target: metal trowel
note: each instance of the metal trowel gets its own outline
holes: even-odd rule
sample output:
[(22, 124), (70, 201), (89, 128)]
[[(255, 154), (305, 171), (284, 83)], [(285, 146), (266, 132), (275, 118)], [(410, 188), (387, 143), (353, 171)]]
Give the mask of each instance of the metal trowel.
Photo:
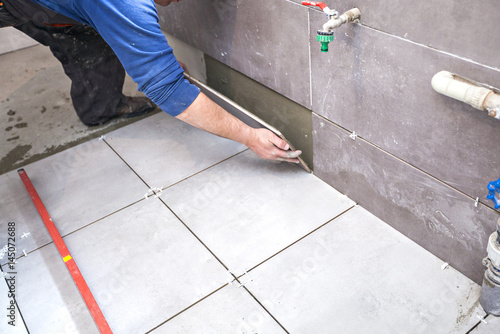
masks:
[[(290, 150), (294, 151), (295, 149), (291, 142), (277, 129), (233, 101), (186, 73), (185, 72), (185, 77), (193, 84), (199, 87), (203, 93), (226, 110), (248, 125), (257, 128), (266, 128), (274, 133), (283, 140), (290, 146)], [(299, 155), (299, 166), (309, 173), (313, 172)]]

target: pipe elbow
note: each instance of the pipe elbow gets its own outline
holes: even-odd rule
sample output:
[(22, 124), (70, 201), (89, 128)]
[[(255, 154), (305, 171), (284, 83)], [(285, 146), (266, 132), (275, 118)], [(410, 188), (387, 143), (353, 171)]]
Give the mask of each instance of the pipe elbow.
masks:
[(458, 76), (446, 71), (441, 71), (434, 75), (431, 82), (433, 89), (437, 92), (460, 101), (468, 104), (477, 109), (482, 110), (486, 109), (485, 102), (487, 97), (491, 92), (495, 95), (493, 91), (484, 87), (478, 86), (475, 85)]
[(329, 32), (334, 29), (338, 27), (343, 24), (339, 18), (334, 18), (336, 19), (331, 19), (324, 24), (322, 28), (322, 31), (325, 32)]

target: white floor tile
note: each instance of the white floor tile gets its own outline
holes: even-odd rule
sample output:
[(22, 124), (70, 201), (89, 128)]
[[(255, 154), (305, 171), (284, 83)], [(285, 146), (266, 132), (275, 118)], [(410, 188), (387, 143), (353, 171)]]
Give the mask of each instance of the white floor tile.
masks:
[[(15, 296), (19, 292), (17, 289), (17, 275), (8, 275), (6, 278), (10, 281), (8, 286), (0, 271), (0, 309), (2, 313), (0, 313), (0, 333), (15, 334), (23, 334), (28, 333), (24, 324), (24, 322), (14, 300), (16, 297), (12, 298), (12, 292)], [(14, 291), (10, 291), (11, 286), (14, 286)], [(6, 272), (9, 269), (5, 268)]]
[[(23, 256), (23, 250), (28, 252), (50, 241), (51, 239), (30, 198), (23, 184), (16, 171), (0, 175), (0, 196), (2, 204), (0, 206), (0, 250), (8, 243), (8, 223), (11, 222), (15, 223), (15, 233), (16, 237), (17, 257)], [(6, 257), (0, 256), (0, 265), (7, 262)]]
[(75, 284), (54, 244), (50, 244), (18, 260), (17, 269), (17, 300), (30, 334), (65, 333), (98, 334), (99, 332)]
[(277, 164), (262, 160), (251, 151), (247, 151), (166, 190), (162, 197), (173, 210), (233, 272), (238, 275), (278, 252), (306, 234), (352, 206), (354, 203), (314, 176), (305, 172), (296, 165)]
[(237, 153), (246, 150), (245, 146), (229, 140), (221, 138), (195, 128), (164, 113), (159, 113), (108, 134), (106, 140), (151, 187), (165, 187), (181, 180)]
[(500, 317), (496, 317), (489, 315), (485, 320), (485, 321), (480, 323), (474, 330), (469, 333), (471, 334), (496, 334), (500, 333)]
[(260, 266), (248, 274), (246, 286), (262, 301), (290, 333), (464, 333), (477, 321), (476, 314), (485, 314), (476, 306), (481, 288), (450, 267), (442, 271), (441, 261), (360, 207), (356, 207), (340, 217)]
[(223, 288), (182, 313), (152, 332), (152, 334), (210, 334), (233, 333), (237, 334), (250, 333), (259, 333), (274, 334), (287, 333), (272, 318), (245, 290), (234, 283)]
[(84, 276), (114, 333), (143, 333), (155, 327), (220, 287), (227, 283), (227, 274), (225, 269), (167, 208), (157, 199), (149, 199), (138, 203), (66, 237), (66, 243)]
[(12, 27), (5, 27), (0, 30), (0, 54), (14, 51), (31, 46), (39, 44), (36, 41), (19, 31)]
[[(24, 168), (31, 180), (60, 233), (64, 235), (141, 199), (147, 191), (147, 187), (113, 151), (103, 142), (96, 139), (29, 165)], [(18, 238), (23, 233), (30, 233), (29, 239), (21, 240), (23, 244), (18, 247), (20, 251), (24, 249), (28, 252), (51, 241), (44, 224), (34, 207), (25, 188), (17, 173), (14, 171), (0, 176), (0, 194), (3, 202), (0, 208), (0, 242), (1, 247), (5, 239), (7, 221), (12, 221), (17, 223)]]

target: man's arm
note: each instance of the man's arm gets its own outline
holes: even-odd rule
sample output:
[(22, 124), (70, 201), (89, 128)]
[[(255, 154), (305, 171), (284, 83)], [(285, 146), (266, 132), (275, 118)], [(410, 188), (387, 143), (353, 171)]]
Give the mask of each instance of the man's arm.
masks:
[[(84, 0), (75, 0), (62, 3), (54, 9), (73, 18), (92, 25), (101, 35), (114, 51), (133, 80), (138, 83), (139, 90), (143, 92), (165, 112), (201, 129), (223, 137), (237, 141), (247, 146), (262, 158), (297, 162), (300, 151), (290, 152), (286, 143), (269, 130), (251, 128), (227, 112), (199, 91), (198, 87), (190, 84), (184, 77), (183, 72), (160, 28), (156, 8), (152, 0), (102, 0), (97, 2)], [(32, 0), (45, 3), (50, 7), (53, 3), (48, 0)], [(164, 0), (160, 4), (168, 4), (173, 1)]]
[(297, 157), (303, 152), (299, 151), (289, 151), (289, 145), (270, 131), (266, 129), (255, 129), (247, 125), (226, 111), (201, 92), (189, 107), (176, 117), (181, 120), (201, 129), (219, 136), (236, 141), (245, 145), (262, 158), (267, 159), (278, 160), (299, 163)]

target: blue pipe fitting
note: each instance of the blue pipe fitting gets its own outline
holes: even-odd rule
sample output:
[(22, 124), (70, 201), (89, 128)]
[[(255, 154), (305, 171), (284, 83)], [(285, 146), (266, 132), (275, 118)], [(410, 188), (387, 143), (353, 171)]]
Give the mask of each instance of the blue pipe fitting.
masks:
[(498, 209), (500, 206), (500, 177), (497, 181), (493, 181), (488, 184), (488, 188), (489, 192), (486, 198), (492, 200), (495, 205), (495, 209)]

